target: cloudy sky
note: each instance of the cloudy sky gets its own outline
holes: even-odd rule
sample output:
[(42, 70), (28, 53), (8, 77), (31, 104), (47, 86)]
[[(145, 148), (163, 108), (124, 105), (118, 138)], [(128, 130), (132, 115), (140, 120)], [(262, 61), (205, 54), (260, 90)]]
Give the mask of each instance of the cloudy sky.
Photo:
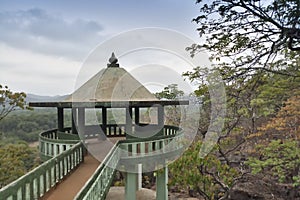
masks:
[[(34, 0), (0, 0), (0, 84), (6, 85), (14, 91), (22, 91), (42, 95), (61, 95), (71, 93), (74, 89), (78, 75), (82, 68), (83, 63), (90, 54), (96, 47), (119, 34), (134, 29), (138, 29), (146, 27), (154, 27), (165, 28), (177, 31), (198, 43), (199, 40), (195, 24), (190, 21), (197, 15), (199, 7), (196, 5), (194, 0), (154, 0), (150, 1), (136, 0), (115, 0), (111, 1), (95, 0), (82, 1), (56, 0), (46, 0), (42, 1)], [(151, 65), (151, 63), (140, 63), (144, 66)], [(126, 62), (130, 57), (124, 60), (124, 65), (131, 63)], [(113, 48), (119, 48), (116, 44)], [(152, 52), (147, 52), (149, 56)], [(153, 58), (153, 55), (148, 57)]]

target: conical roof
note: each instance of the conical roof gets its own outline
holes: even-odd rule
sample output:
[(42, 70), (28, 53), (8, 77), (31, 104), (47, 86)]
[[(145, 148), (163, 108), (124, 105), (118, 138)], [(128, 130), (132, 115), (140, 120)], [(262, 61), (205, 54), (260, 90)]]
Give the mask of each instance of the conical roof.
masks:
[(106, 68), (100, 71), (80, 87), (72, 94), (65, 99), (65, 102), (100, 102), (123, 101), (157, 101), (158, 99), (146, 88), (129, 73), (123, 68), (119, 67), (119, 64), (117, 64), (117, 60), (114, 55), (109, 59), (110, 63)]

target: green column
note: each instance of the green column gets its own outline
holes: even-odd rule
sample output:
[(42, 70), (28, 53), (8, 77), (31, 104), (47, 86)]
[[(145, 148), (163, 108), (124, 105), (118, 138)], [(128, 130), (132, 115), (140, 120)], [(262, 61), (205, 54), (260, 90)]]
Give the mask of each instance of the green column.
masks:
[(72, 116), (72, 134), (78, 134), (77, 131), (76, 124), (77, 126), (77, 108), (72, 108), (71, 114)]
[(85, 108), (80, 107), (79, 109), (78, 107), (78, 126), (79, 132), (83, 133), (85, 125)]
[(137, 183), (137, 174), (135, 173), (128, 172), (126, 173), (125, 184), (125, 200), (136, 200)]
[(102, 127), (103, 135), (101, 134), (99, 134), (99, 139), (101, 140), (105, 140), (107, 136), (107, 109), (106, 107), (102, 107)]
[(139, 111), (139, 107), (135, 107), (135, 124), (138, 125), (139, 125), (140, 122), (139, 117), (140, 119)]
[(63, 107), (57, 107), (57, 111), (58, 125), (58, 131), (59, 131), (63, 132), (64, 130), (64, 112)]
[(168, 189), (167, 185), (168, 181), (168, 168), (166, 165), (163, 169), (158, 172), (157, 171), (156, 180), (156, 200), (168, 200)]
[(133, 135), (132, 124), (132, 107), (127, 107), (126, 110), (126, 126), (125, 124), (126, 139), (128, 139), (133, 138), (132, 133)]
[(159, 133), (159, 135), (164, 135), (163, 131), (164, 125), (164, 107), (161, 105), (159, 105), (158, 108), (158, 127), (160, 128)]

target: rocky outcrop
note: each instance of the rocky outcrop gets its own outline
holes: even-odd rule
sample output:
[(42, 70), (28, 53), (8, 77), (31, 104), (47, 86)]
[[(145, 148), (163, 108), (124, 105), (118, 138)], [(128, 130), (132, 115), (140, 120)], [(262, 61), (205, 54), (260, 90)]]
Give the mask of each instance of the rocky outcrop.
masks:
[(257, 176), (251, 175), (247, 175), (237, 184), (231, 189), (228, 200), (300, 200), (300, 194), (299, 190), (295, 190), (291, 185), (287, 184), (279, 184), (269, 179)]

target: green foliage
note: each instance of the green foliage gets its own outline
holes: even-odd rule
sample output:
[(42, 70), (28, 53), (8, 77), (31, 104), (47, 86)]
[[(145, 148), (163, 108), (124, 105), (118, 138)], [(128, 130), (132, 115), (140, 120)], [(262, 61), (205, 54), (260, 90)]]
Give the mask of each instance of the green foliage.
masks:
[(300, 14), (299, 10), (300, 4), (299, 0), (274, 0), (270, 1), (260, 0), (251, 1), (239, 0), (232, 0), (222, 1), (216, 0), (208, 1), (198, 0), (196, 1), (200, 6), (200, 15), (193, 19), (198, 25), (198, 30), (200, 37), (204, 38), (203, 44), (195, 44), (188, 48), (193, 56), (199, 51), (205, 49), (211, 53), (212, 59), (218, 62), (222, 60), (225, 67), (234, 69), (236, 73), (231, 74), (234, 76), (252, 75), (257, 70), (263, 70), (267, 72), (281, 70), (283, 66), (286, 66), (287, 58), (292, 63), (296, 60), (297, 54), (299, 57), (300, 47), (300, 22), (299, 20)]
[(38, 135), (41, 131), (51, 129), (57, 127), (57, 115), (55, 109), (37, 109), (33, 111), (16, 111), (12, 113), (3, 119), (0, 124), (0, 137), (3, 141), (7, 141), (12, 140), (9, 138), (13, 138), (16, 140), (23, 140), (29, 142), (33, 142), (38, 140)]
[(229, 190), (233, 185), (236, 177), (239, 175), (238, 171), (224, 163), (222, 163), (216, 155), (212, 153), (203, 158), (199, 158), (199, 151), (202, 144), (199, 140), (193, 144), (181, 157), (169, 166), (170, 172), (170, 180), (169, 185), (178, 187), (185, 190), (192, 190), (198, 193), (206, 199), (212, 199), (219, 198), (227, 194)]
[(176, 84), (171, 84), (166, 87), (165, 87), (163, 91), (156, 93), (155, 96), (160, 99), (164, 98), (167, 99), (175, 99), (180, 97), (184, 95), (184, 92), (183, 91), (178, 89), (178, 85)]
[[(203, 159), (197, 157), (199, 148), (194, 145), (171, 167), (171, 185), (177, 185), (184, 189), (194, 189), (207, 199), (226, 197), (227, 192), (237, 180), (236, 178), (239, 174), (239, 168), (235, 168), (233, 163), (237, 163), (242, 168), (244, 163), (241, 158), (254, 148), (255, 143), (246, 143), (253, 146), (243, 145), (249, 136), (258, 134), (258, 127), (271, 117), (275, 116), (282, 107), (290, 104), (285, 100), (299, 94), (300, 76), (299, 66), (300, 62), (300, 11), (300, 1), (290, 0), (274, 0), (270, 1), (257, 0), (253, 1), (235, 0), (222, 1), (216, 0), (208, 1), (196, 0), (201, 6), (200, 10), (201, 14), (193, 20), (199, 25), (198, 31), (204, 42), (200, 45), (195, 44), (187, 48), (193, 57), (198, 51), (206, 50), (211, 54), (211, 60), (216, 62), (211, 69), (201, 66), (183, 74), (183, 75), (199, 85), (195, 92), (203, 101), (199, 131), (205, 136), (211, 120), (212, 104), (209, 92), (210, 83), (209, 78), (210, 74), (215, 72), (219, 73), (224, 82), (227, 96), (227, 109), (224, 128), (217, 142), (217, 149), (209, 154)], [(281, 124), (278, 129), (274, 128), (267, 129), (269, 132), (275, 129), (279, 134), (273, 138), (285, 138), (282, 142), (274, 141), (269, 144), (268, 136), (264, 137), (268, 143), (257, 149), (253, 156), (248, 162), (254, 172), (276, 177), (278, 181), (295, 184), (293, 185), (298, 186), (300, 178), (298, 174), (299, 170), (299, 147), (297, 141), (286, 140), (286, 138), (299, 139), (299, 128), (289, 125), (299, 123), (299, 117), (288, 116), (292, 113), (296, 113), (295, 106), (289, 106), (295, 109), (285, 110), (280, 119), (274, 119), (273, 124)], [(287, 124), (283, 128), (282, 124)]]
[(27, 144), (23, 142), (23, 143), (1, 145), (0, 148), (0, 188), (8, 184), (26, 173), (33, 168), (39, 163), (37, 159), (37, 150), (33, 148), (30, 148)]
[[(183, 91), (178, 89), (178, 85), (176, 84), (171, 84), (169, 85), (163, 89), (163, 91), (155, 93), (155, 96), (159, 99), (163, 99), (174, 100), (179, 98), (183, 96), (184, 94), (184, 92)], [(166, 116), (165, 114), (166, 119), (165, 120), (165, 124), (172, 125), (179, 125), (180, 121), (181, 114), (179, 107), (175, 106), (168, 106), (164, 108), (166, 109), (165, 110)]]
[(26, 103), (25, 101), (26, 95), (24, 92), (13, 92), (6, 86), (3, 87), (0, 83), (0, 120), (1, 120), (6, 117), (9, 113), (17, 109), (31, 109)]
[[(201, 97), (203, 101), (199, 131), (204, 137), (211, 121), (211, 101), (209, 91), (209, 74), (215, 71), (219, 72), (224, 81), (227, 98), (227, 108), (223, 133), (218, 133), (220, 137), (217, 142), (219, 154), (212, 153), (208, 154), (208, 158), (215, 158), (210, 160), (217, 167), (212, 167), (216, 174), (222, 174), (222, 168), (218, 168), (218, 163), (223, 163), (224, 159), (227, 166), (237, 172), (239, 168), (232, 168), (235, 162), (240, 166), (244, 166), (242, 157), (247, 156), (248, 150), (254, 148), (251, 146), (243, 146), (248, 136), (257, 134), (258, 127), (270, 117), (274, 116), (282, 106), (286, 105), (286, 100), (299, 92), (300, 79), (299, 69), (292, 64), (287, 64), (275, 74), (265, 70), (261, 70), (251, 71), (250, 76), (247, 70), (243, 71), (233, 68), (227, 63), (221, 63), (212, 69), (197, 67), (192, 71), (184, 73), (184, 76), (199, 84), (199, 88), (194, 93)], [(209, 170), (202, 170), (201, 177), (210, 177), (215, 181), (211, 183), (208, 178), (205, 183), (209, 183), (212, 185), (204, 187), (203, 181), (193, 179), (186, 174), (184, 179), (189, 179), (193, 180), (198, 188), (199, 193), (207, 199), (212, 198), (211, 194), (216, 197), (222, 187), (222, 191), (227, 191), (218, 182)], [(186, 190), (192, 183), (180, 182), (178, 177), (177, 183), (184, 186)], [(186, 167), (185, 170), (196, 173), (195, 169), (192, 170), (191, 163), (190, 168)], [(295, 176), (289, 179), (299, 180), (299, 176)], [(290, 120), (288, 124), (295, 121), (295, 117)], [(283, 133), (281, 137), (287, 137), (287, 133)], [(293, 74), (293, 76), (287, 76), (284, 74)], [(178, 174), (184, 174), (180, 170)], [(236, 176), (230, 176), (236, 180)], [(178, 171), (183, 165), (177, 168)], [(295, 105), (290, 107), (296, 108)], [(286, 112), (289, 114), (291, 110)], [(276, 120), (279, 122), (284, 120)], [(259, 156), (258, 152), (255, 156)], [(203, 192), (204, 188), (206, 192)]]
[(264, 173), (265, 175), (269, 174), (276, 178), (279, 182), (284, 183), (291, 183), (295, 186), (300, 185), (300, 176), (299, 172), (300, 166), (300, 153), (299, 142), (297, 141), (288, 140), (284, 141), (280, 140), (272, 140), (267, 146), (263, 145), (259, 145), (257, 148), (258, 153), (261, 155), (260, 158), (254, 157), (249, 158), (247, 163), (251, 168), (254, 174), (260, 173)]

